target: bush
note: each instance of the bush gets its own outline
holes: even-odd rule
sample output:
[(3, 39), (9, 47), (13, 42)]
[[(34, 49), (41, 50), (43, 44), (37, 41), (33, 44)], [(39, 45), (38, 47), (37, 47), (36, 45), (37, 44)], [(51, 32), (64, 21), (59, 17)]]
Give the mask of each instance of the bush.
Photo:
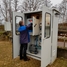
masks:
[(9, 40), (10, 35), (11, 37), (11, 32), (6, 31), (8, 32), (2, 31), (0, 33), (0, 41), (5, 40)]

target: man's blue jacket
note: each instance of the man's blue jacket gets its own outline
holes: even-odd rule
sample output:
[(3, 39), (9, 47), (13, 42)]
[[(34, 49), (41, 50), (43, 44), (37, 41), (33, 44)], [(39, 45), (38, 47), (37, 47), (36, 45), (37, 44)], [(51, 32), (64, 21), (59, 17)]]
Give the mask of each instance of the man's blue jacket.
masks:
[(32, 23), (31, 23), (27, 26), (20, 26), (18, 30), (20, 33), (20, 44), (26, 43), (30, 42), (30, 37), (29, 32), (31, 28), (32, 30)]

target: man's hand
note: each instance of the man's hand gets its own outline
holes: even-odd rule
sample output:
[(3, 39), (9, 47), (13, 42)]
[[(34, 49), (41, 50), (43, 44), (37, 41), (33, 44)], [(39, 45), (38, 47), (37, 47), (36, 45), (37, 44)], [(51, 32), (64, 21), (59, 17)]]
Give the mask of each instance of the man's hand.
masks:
[(31, 23), (31, 27), (33, 24), (34, 23)]

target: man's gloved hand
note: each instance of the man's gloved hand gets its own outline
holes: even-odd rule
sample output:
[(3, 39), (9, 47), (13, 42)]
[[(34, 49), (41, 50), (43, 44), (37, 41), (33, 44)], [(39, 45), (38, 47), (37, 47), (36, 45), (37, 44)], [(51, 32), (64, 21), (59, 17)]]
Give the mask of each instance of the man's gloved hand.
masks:
[(30, 30), (32, 30), (32, 27), (33, 23), (30, 23), (29, 31)]
[(34, 23), (31, 23), (31, 27), (33, 24)]

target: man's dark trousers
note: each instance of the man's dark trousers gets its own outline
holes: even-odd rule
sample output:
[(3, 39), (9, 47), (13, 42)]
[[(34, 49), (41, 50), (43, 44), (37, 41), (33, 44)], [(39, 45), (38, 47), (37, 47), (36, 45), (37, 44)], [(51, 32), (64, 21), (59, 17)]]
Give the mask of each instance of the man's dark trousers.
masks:
[[(23, 59), (21, 58), (26, 59), (27, 59), (26, 53), (27, 47), (27, 43), (24, 43), (20, 45), (20, 59)], [(22, 57), (22, 55), (23, 55), (23, 56)]]

